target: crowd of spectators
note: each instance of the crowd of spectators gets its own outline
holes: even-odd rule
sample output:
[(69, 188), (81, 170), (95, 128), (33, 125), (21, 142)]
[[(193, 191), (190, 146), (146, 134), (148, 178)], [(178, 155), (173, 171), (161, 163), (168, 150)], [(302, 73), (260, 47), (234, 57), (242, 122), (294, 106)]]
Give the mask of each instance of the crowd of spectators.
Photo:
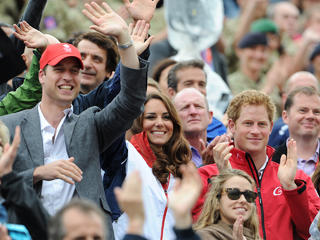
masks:
[(177, 239), (181, 240), (196, 239), (253, 239), (320, 239), (320, 139), (320, 0), (204, 0), (200, 1), (170, 0), (13, 0), (0, 3), (0, 212), (0, 240), (17, 239), (61, 240), (90, 239)]

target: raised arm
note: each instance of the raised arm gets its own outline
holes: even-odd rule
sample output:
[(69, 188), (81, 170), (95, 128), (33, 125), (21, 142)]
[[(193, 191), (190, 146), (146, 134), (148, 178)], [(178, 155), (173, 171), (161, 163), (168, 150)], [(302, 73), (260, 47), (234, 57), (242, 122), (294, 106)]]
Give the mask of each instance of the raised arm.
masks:
[[(191, 212), (200, 194), (202, 187), (201, 179), (197, 170), (191, 161), (188, 165), (182, 165), (180, 168), (182, 175), (182, 179), (177, 179), (174, 187), (174, 191), (170, 193), (168, 203), (169, 208), (172, 210), (175, 220), (175, 225), (174, 229), (177, 237), (177, 239), (189, 239), (200, 240), (200, 237), (195, 234), (192, 229), (192, 221)], [(183, 238), (188, 235), (191, 238)]]
[[(34, 107), (41, 99), (42, 89), (38, 79), (39, 65), (40, 55), (34, 55), (31, 64), (30, 69), (26, 76), (23, 84), (15, 91), (9, 92), (6, 96), (0, 103), (0, 116), (4, 115), (17, 112)], [(58, 43), (58, 40), (51, 36), (46, 34), (43, 34), (39, 31), (30, 26), (27, 22), (23, 21), (20, 26), (14, 25), (16, 32), (14, 33), (16, 37), (23, 41), (28, 47), (41, 49), (45, 49), (48, 44)]]
[(82, 12), (95, 24), (90, 28), (104, 34), (112, 35), (117, 39), (118, 43), (119, 52), (121, 60), (120, 72), (121, 84), (121, 90), (114, 100), (100, 112), (95, 115), (96, 123), (100, 139), (100, 150), (104, 151), (111, 141), (112, 141), (130, 127), (133, 121), (141, 112), (146, 93), (147, 69), (147, 63), (140, 59), (140, 62), (133, 46), (128, 27), (122, 18), (118, 15), (105, 3), (102, 4), (102, 7), (93, 2), (91, 5), (87, 4), (85, 5), (86, 9)]
[(308, 239), (309, 235), (309, 227), (313, 220), (316, 215), (320, 209), (320, 200), (309, 176), (308, 176), (302, 171), (297, 169), (297, 162), (296, 143), (292, 138), (288, 143), (287, 157), (284, 155), (281, 156), (280, 165), (278, 171), (278, 177), (283, 189), (284, 194), (288, 205), (290, 209), (291, 217), (292, 221), (296, 228), (296, 232), (304, 239)]
[(145, 218), (143, 202), (142, 193), (142, 181), (140, 176), (138, 172), (132, 172), (127, 178), (123, 184), (121, 188), (118, 187), (114, 189), (115, 194), (119, 205), (122, 211), (123, 211), (127, 214), (129, 221), (127, 232), (127, 234), (138, 235), (143, 235), (143, 229)]
[[(42, 14), (47, 2), (47, 0), (29, 0), (24, 12), (19, 22), (25, 21), (29, 23), (33, 28), (38, 29), (39, 29), (40, 22), (42, 17)], [(14, 35), (10, 37), (16, 47), (17, 50), (20, 55), (23, 53), (25, 47), (22, 41)]]
[(36, 193), (31, 187), (27, 185), (22, 177), (18, 175), (14, 172), (12, 172), (12, 168), (20, 142), (20, 128), (16, 126), (15, 135), (13, 141), (11, 145), (7, 144), (4, 148), (4, 152), (0, 160), (1, 193), (5, 199), (6, 205), (9, 209), (13, 210), (23, 225), (27, 227), (33, 239), (47, 239), (47, 223), (49, 216), (45, 209), (43, 207), (41, 202), (38, 198)]
[(138, 69), (139, 65), (138, 57), (133, 46), (132, 40), (130, 36), (128, 27), (126, 23), (119, 15), (115, 13), (107, 3), (103, 2), (101, 6), (94, 2), (90, 4), (85, 4), (85, 8), (82, 13), (90, 20), (95, 24), (89, 28), (99, 32), (106, 35), (110, 35), (116, 38), (118, 43), (119, 53), (121, 60), (123, 65), (129, 68)]
[(131, 3), (130, 0), (123, 0), (124, 3), (127, 10), (132, 18), (133, 18), (134, 22), (137, 22), (139, 20), (145, 20), (149, 24), (153, 16), (156, 6), (159, 1), (160, 0), (133, 0)]

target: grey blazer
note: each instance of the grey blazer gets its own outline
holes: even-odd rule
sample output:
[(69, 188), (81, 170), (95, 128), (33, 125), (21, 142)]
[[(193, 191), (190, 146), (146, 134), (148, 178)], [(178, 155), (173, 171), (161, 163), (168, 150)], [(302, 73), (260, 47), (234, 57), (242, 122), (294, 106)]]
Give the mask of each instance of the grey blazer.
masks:
[[(78, 115), (73, 114), (66, 118), (63, 128), (68, 156), (75, 158), (75, 163), (83, 172), (83, 177), (81, 182), (75, 184), (76, 192), (80, 198), (87, 198), (95, 202), (104, 209), (108, 217), (108, 228), (112, 230), (109, 206), (106, 201), (101, 177), (100, 168), (99, 154), (105, 150), (117, 137), (131, 127), (133, 121), (142, 111), (146, 93), (147, 79), (147, 65), (145, 61), (140, 60), (140, 70), (126, 68), (122, 64), (120, 69), (121, 83), (121, 91), (113, 101), (105, 108), (101, 110), (96, 107), (90, 108)], [(0, 117), (0, 120), (4, 122), (8, 127), (10, 131), (12, 140), (16, 125), (20, 125), (21, 129), (21, 141), (17, 156), (14, 164), (13, 169), (23, 176), (27, 184), (34, 187), (37, 193), (40, 194), (42, 181), (33, 186), (33, 172), (36, 167), (44, 164), (44, 156), (39, 114), (37, 106), (32, 109)]]

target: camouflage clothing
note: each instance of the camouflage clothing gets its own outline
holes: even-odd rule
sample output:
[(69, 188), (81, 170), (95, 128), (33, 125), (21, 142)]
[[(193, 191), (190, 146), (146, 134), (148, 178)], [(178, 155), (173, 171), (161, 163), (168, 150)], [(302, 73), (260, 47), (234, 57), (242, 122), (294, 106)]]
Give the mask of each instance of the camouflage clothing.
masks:
[[(258, 90), (262, 90), (265, 84), (266, 79), (265, 75), (261, 75), (261, 76), (258, 82), (255, 82), (249, 78), (239, 70), (235, 72), (229, 75), (228, 74), (228, 78), (229, 86), (233, 94), (234, 95), (235, 95), (243, 91), (251, 89)], [(276, 87), (270, 95), (273, 101), (276, 106), (277, 111), (276, 112), (276, 116), (275, 118), (276, 120), (281, 112), (281, 98), (279, 93), (279, 89)]]

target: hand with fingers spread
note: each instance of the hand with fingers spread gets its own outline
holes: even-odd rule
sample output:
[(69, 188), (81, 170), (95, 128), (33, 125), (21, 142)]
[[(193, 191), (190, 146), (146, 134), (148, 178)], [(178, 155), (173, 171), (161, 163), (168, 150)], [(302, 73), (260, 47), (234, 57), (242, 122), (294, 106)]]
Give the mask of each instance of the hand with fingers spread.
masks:
[(15, 130), (15, 135), (11, 145), (7, 143), (4, 147), (4, 150), (0, 160), (0, 177), (1, 177), (11, 172), (12, 171), (12, 167), (18, 150), (20, 143), (20, 128), (18, 125)]
[(14, 26), (16, 32), (14, 32), (15, 37), (23, 41), (26, 46), (30, 48), (38, 48), (43, 50), (50, 44), (59, 43), (59, 41), (54, 37), (50, 35), (46, 34), (44, 34), (36, 29), (30, 26), (26, 21), (22, 21), (20, 24), (20, 29), (15, 23)]
[(191, 211), (195, 204), (199, 196), (202, 189), (202, 184), (199, 173), (193, 163), (189, 161), (188, 165), (181, 165), (180, 170), (182, 174), (182, 179), (176, 179), (174, 190), (169, 194), (168, 207), (172, 210), (175, 217), (176, 224), (175, 227), (181, 229), (187, 228), (187, 227), (191, 226), (192, 222)]
[(85, 8), (82, 12), (88, 19), (94, 23), (94, 25), (90, 26), (90, 29), (94, 30), (106, 35), (110, 35), (116, 37), (120, 45), (129, 42), (130, 38), (128, 31), (128, 27), (126, 23), (119, 15), (115, 13), (107, 3), (103, 2), (101, 6), (94, 2), (90, 3), (90, 4), (86, 3)]
[(213, 149), (213, 155), (215, 163), (216, 163), (219, 170), (219, 172), (220, 172), (225, 169), (231, 168), (231, 166), (229, 160), (232, 154), (230, 152), (232, 148), (233, 150), (233, 145), (229, 145), (229, 142), (220, 142), (222, 143), (218, 143)]
[(139, 174), (136, 170), (128, 176), (121, 188), (118, 187), (114, 189), (114, 192), (120, 207), (128, 216), (129, 220), (129, 225), (127, 233), (132, 234), (136, 234), (143, 235), (143, 226), (145, 217), (144, 214), (144, 209), (142, 195), (142, 181)]
[(159, 1), (160, 0), (133, 0), (131, 3), (130, 0), (123, 0), (124, 3), (126, 8), (130, 15), (134, 20), (134, 21), (143, 20), (144, 20), (149, 23), (151, 20), (153, 16), (156, 6)]
[(233, 225), (233, 239), (236, 240), (246, 240), (246, 239), (243, 234), (243, 225), (244, 221), (243, 216), (239, 215), (236, 220), (234, 224)]
[(291, 138), (288, 142), (287, 149), (287, 156), (283, 155), (281, 156), (280, 163), (278, 170), (278, 177), (280, 182), (282, 186), (285, 190), (292, 190), (297, 188), (297, 186), (294, 181), (297, 169), (297, 154), (296, 141), (292, 139)]
[(148, 31), (150, 27), (150, 25), (143, 20), (139, 20), (135, 25), (132, 23), (129, 24), (129, 34), (130, 34), (134, 44), (134, 46), (138, 55), (140, 55), (150, 44), (153, 38), (151, 35), (145, 42), (145, 40), (148, 36)]
[(46, 180), (48, 181), (58, 179), (64, 180), (66, 182), (70, 184), (74, 184), (74, 181), (79, 182), (81, 181), (82, 177), (82, 172), (80, 168), (74, 163), (74, 159), (75, 158), (71, 157), (67, 160), (57, 160), (53, 162), (35, 168), (33, 175), (34, 177), (34, 184), (42, 180)]

